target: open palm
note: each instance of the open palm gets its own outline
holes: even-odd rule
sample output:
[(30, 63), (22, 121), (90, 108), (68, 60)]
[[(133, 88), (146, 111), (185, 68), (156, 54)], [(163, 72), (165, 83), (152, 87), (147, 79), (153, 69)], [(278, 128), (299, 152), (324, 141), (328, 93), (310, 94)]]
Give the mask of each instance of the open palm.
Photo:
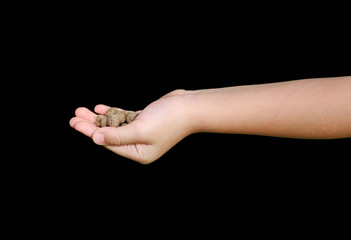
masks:
[(182, 139), (191, 133), (186, 116), (184, 104), (178, 96), (182, 95), (187, 91), (181, 90), (177, 90), (168, 94), (147, 106), (138, 116), (132, 123), (118, 128), (108, 127), (99, 128), (95, 125), (97, 114), (104, 114), (110, 108), (105, 105), (98, 105), (94, 108), (95, 113), (83, 107), (77, 109), (74, 117), (70, 121), (71, 126), (80, 132), (93, 139), (95, 143), (103, 146), (119, 155), (126, 157), (144, 164), (149, 163), (157, 159), (161, 156)]

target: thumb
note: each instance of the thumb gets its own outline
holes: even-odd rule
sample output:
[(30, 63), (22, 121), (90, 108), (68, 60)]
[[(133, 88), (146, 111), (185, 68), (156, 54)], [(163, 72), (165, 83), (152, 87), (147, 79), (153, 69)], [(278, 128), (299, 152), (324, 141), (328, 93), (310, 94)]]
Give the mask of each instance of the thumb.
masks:
[(92, 138), (95, 143), (99, 145), (111, 145), (118, 146), (130, 144), (138, 143), (140, 138), (137, 130), (131, 126), (130, 125), (126, 125), (126, 126), (116, 128), (114, 127), (106, 127), (98, 129), (94, 132)]

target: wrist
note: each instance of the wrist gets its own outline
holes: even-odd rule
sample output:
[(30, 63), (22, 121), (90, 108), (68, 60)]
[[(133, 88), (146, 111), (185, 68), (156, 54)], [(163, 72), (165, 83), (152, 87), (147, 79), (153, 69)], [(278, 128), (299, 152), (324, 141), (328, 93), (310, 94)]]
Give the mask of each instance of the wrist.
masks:
[[(237, 112), (238, 106), (236, 95), (237, 89), (236, 87), (231, 87), (227, 88), (223, 88), (207, 89), (191, 91), (187, 91), (182, 94), (184, 103), (186, 107), (187, 114), (188, 128), (191, 133), (206, 132), (217, 132), (215, 133), (233, 132), (237, 131), (238, 124), (237, 120), (234, 120)], [(231, 104), (227, 105), (229, 101)]]
[(179, 95), (182, 106), (183, 111), (183, 118), (186, 124), (185, 125), (185, 130), (188, 134), (189, 135), (194, 133), (203, 132), (205, 131), (205, 126), (206, 116), (204, 115), (206, 110), (206, 106), (203, 105), (203, 98), (204, 93), (209, 90), (194, 90), (188, 91), (188, 90)]
[(182, 132), (183, 137), (197, 132), (198, 131), (197, 127), (198, 119), (195, 113), (194, 105), (196, 98), (196, 91), (182, 90), (175, 90), (178, 91), (176, 94), (172, 94), (176, 91), (171, 92), (172, 96), (166, 96), (166, 100), (171, 104), (169, 106), (175, 114), (173, 115), (178, 119), (174, 123), (178, 129)]

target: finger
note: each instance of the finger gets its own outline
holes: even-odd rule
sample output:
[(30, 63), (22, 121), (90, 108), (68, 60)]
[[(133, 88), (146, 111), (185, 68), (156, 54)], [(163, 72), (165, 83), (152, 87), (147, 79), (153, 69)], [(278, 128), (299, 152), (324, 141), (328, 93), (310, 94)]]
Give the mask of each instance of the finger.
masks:
[(78, 117), (80, 117), (92, 123), (95, 123), (96, 121), (96, 119), (97, 115), (88, 109), (84, 107), (80, 107), (76, 109), (75, 114)]
[(106, 112), (110, 107), (106, 105), (100, 104), (98, 105), (96, 105), (94, 109), (94, 110), (96, 113), (104, 115)]
[(75, 124), (78, 122), (83, 121), (87, 121), (87, 120), (80, 117), (74, 117), (72, 118), (71, 118), (69, 122), (70, 126), (74, 128)]
[(134, 127), (137, 125), (134, 125), (130, 124), (125, 126), (116, 128), (112, 127), (108, 127), (97, 129), (94, 133), (92, 137), (95, 143), (99, 145), (109, 145), (118, 146), (130, 144), (141, 143), (143, 142), (142, 139), (140, 132), (137, 127)]
[(74, 128), (78, 131), (91, 138), (93, 135), (93, 134), (98, 128), (95, 124), (85, 120), (81, 121), (79, 121), (75, 123)]

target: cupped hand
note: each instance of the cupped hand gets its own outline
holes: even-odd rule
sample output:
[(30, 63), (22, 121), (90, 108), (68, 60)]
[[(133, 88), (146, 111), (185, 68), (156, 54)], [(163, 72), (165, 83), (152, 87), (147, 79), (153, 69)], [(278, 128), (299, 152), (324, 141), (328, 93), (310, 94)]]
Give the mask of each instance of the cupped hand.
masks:
[[(78, 108), (75, 113), (77, 115), (70, 120), (70, 125), (78, 131), (91, 138), (97, 145), (102, 145), (113, 152), (117, 154), (144, 164), (150, 163), (156, 160), (181, 140), (192, 132), (190, 124), (190, 117), (187, 110), (189, 108), (181, 96), (185, 95), (188, 92), (184, 90), (175, 90), (149, 105), (143, 110), (140, 113), (134, 121), (124, 126), (116, 128), (112, 127), (106, 127), (100, 128), (96, 126), (96, 120), (97, 114), (87, 109), (83, 107)], [(104, 114), (110, 108), (105, 105), (97, 105), (94, 110), (98, 114)]]

